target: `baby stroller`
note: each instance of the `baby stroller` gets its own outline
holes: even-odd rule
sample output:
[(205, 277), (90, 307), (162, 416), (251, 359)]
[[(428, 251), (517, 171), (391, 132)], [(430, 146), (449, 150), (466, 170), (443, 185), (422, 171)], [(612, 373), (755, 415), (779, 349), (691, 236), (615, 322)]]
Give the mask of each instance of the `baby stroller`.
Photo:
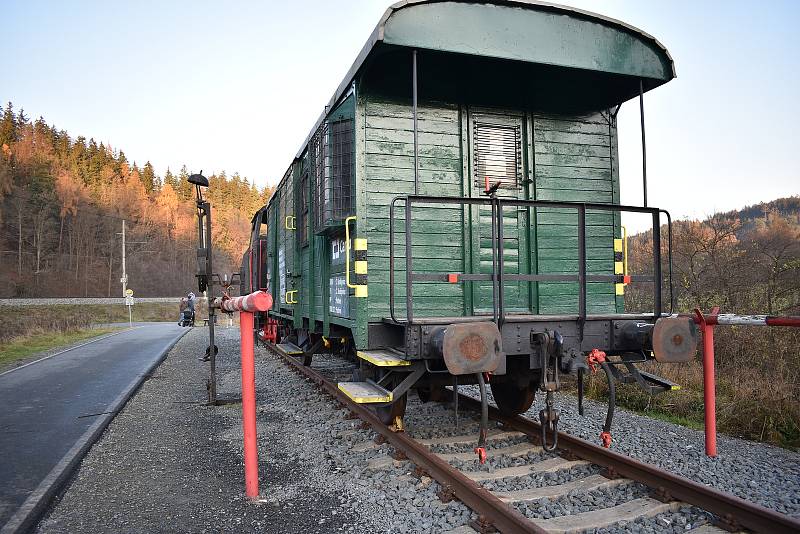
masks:
[(194, 311), (189, 308), (187, 308), (182, 311), (182, 315), (181, 319), (178, 324), (179, 326), (184, 327), (188, 326), (190, 327), (194, 327), (195, 317)]

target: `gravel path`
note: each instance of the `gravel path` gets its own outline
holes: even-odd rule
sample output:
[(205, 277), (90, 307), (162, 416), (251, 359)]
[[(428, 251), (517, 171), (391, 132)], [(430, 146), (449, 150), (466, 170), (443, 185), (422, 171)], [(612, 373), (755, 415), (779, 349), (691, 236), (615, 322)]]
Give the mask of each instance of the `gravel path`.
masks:
[[(258, 414), (262, 502), (250, 503), (243, 497), (242, 437), (239, 405), (204, 407), (207, 366), (197, 361), (207, 342), (205, 330), (198, 328), (186, 335), (110, 426), (102, 438), (90, 451), (69, 488), (38, 529), (38, 533), (106, 532), (258, 532), (307, 534), (329, 532), (377, 532), (373, 522), (364, 520), (359, 506), (348, 507), (350, 478), (342, 477), (325, 453), (326, 444), (338, 442), (338, 431), (329, 422), (344, 411), (335, 409), (308, 384), (272, 359), (257, 358)], [(225, 396), (239, 391), (238, 330), (221, 328), (217, 331), (220, 349), (219, 391)], [(338, 427), (352, 426), (356, 423), (341, 418)]]

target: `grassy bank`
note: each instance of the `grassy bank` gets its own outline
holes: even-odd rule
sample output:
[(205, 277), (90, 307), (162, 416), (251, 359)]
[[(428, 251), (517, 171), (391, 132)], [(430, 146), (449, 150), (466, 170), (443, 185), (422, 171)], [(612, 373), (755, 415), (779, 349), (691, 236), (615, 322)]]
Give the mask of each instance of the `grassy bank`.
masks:
[[(128, 321), (128, 308), (123, 305), (46, 305), (42, 306), (26, 306), (22, 307), (0, 306), (3, 327), (0, 331), (0, 344), (7, 343), (14, 339), (24, 338), (37, 334), (50, 334), (75, 332), (88, 329), (93, 325)], [(177, 303), (138, 303), (132, 307), (132, 320), (136, 322), (159, 321), (178, 322), (178, 307)]]
[(70, 345), (85, 340), (121, 330), (120, 328), (91, 328), (66, 332), (30, 334), (26, 336), (19, 337), (7, 343), (0, 344), (0, 370), (9, 367), (16, 362), (23, 360), (35, 354), (55, 348)]

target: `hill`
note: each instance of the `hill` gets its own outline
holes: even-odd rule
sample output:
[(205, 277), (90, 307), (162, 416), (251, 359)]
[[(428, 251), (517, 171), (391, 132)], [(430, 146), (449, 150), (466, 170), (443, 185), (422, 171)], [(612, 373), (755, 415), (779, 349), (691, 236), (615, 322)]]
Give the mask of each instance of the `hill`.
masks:
[[(177, 296), (197, 286), (195, 281), (197, 229), (192, 187), (186, 180), (190, 172), (185, 165), (174, 175), (168, 168), (163, 177), (156, 174), (149, 160), (142, 165), (129, 161), (123, 151), (81, 136), (73, 138), (64, 130), (48, 124), (43, 118), (32, 121), (9, 103), (0, 117), (0, 297), (103, 297), (120, 295), (122, 220), (126, 223), (128, 285), (140, 296)], [(219, 273), (237, 272), (242, 252), (248, 247), (250, 217), (269, 197), (271, 190), (258, 188), (245, 177), (221, 173), (209, 176), (210, 186), (207, 193), (213, 208), (215, 267)]]
[[(800, 315), (800, 197), (790, 197), (718, 214), (701, 221), (678, 221), (673, 224), (673, 277), (675, 293), (675, 312), (688, 313), (697, 308), (707, 311), (718, 305), (724, 313), (784, 315)], [(800, 447), (800, 409), (796, 401), (800, 394), (800, 331), (791, 328), (739, 327), (720, 326), (715, 329), (719, 429), (753, 439), (762, 439), (793, 447)], [(622, 400), (635, 407), (644, 407), (702, 423), (702, 366), (699, 360), (688, 366), (662, 366), (656, 371), (685, 386), (683, 390), (650, 400), (633, 391), (622, 395)], [(645, 232), (629, 238), (630, 270), (632, 274), (652, 274), (652, 232)], [(639, 283), (628, 285), (625, 295), (626, 311), (650, 310), (652, 304), (652, 284)], [(663, 287), (668, 289), (666, 254), (667, 227), (661, 227), (665, 277)]]

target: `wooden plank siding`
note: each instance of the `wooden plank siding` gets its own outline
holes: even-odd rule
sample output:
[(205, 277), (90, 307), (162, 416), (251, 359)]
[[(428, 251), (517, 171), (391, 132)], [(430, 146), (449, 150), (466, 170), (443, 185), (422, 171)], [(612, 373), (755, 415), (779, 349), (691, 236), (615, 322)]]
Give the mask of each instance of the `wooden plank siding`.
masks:
[[(609, 203), (618, 202), (618, 179), (612, 146), (616, 132), (603, 115), (599, 113), (584, 117), (553, 117), (533, 116), (534, 174), (537, 199)], [(539, 273), (576, 274), (578, 270), (578, 216), (576, 210), (542, 208), (537, 210), (537, 244), (536, 258)], [(613, 242), (618, 218), (613, 213), (588, 211), (586, 217), (587, 273), (613, 274)], [(578, 284), (569, 282), (542, 282), (538, 284), (539, 314), (576, 313), (578, 304)], [(587, 288), (587, 309), (589, 313), (605, 313), (617, 311), (614, 283), (588, 283)]]
[[(369, 267), (369, 320), (374, 321), (389, 316), (389, 205), (394, 197), (414, 193), (413, 120), (411, 106), (368, 98), (365, 103), (364, 180), (369, 208), (366, 226), (369, 237), (368, 257)], [(445, 105), (426, 105), (418, 107), (419, 177), (419, 194), (462, 197), (462, 158), (460, 116), (458, 107)], [(464, 250), (462, 236), (464, 221), (461, 207), (436, 205), (412, 205), (413, 268), (415, 272), (464, 272)], [(456, 316), (465, 314), (463, 287), (439, 282), (415, 282), (413, 288), (415, 316)], [(396, 289), (395, 308), (399, 316), (405, 317), (405, 260), (404, 205), (399, 202), (395, 214), (395, 261)]]
[[(410, 105), (377, 100), (365, 97), (363, 156), (364, 187), (369, 208), (364, 228), (369, 237), (369, 321), (377, 321), (389, 315), (389, 204), (394, 197), (414, 193), (413, 124)], [(585, 117), (530, 116), (529, 125), (533, 156), (529, 162), (534, 180), (531, 196), (537, 199), (611, 203), (619, 201), (618, 174), (614, 164), (616, 131), (600, 113)], [(469, 196), (470, 178), (464, 179), (470, 155), (464, 153), (464, 126), (467, 122), (456, 105), (426, 104), (418, 109), (420, 185), (420, 195)], [(466, 210), (458, 206), (414, 205), (412, 217), (414, 272), (423, 273), (469, 272), (470, 257), (477, 252), (468, 248), (487, 249), (492, 245), (484, 231), (474, 235), (474, 242), (465, 247), (466, 226), (484, 227), (492, 223), (481, 210), (473, 209), (472, 221), (465, 219)], [(578, 274), (578, 241), (577, 214), (575, 210), (541, 208), (536, 210), (535, 245), (530, 248), (531, 264), (538, 273)], [(471, 312), (470, 284), (447, 284), (440, 282), (415, 282), (413, 295), (415, 316), (456, 316)], [(588, 273), (614, 274), (613, 239), (618, 233), (619, 217), (611, 213), (589, 211), (586, 216), (587, 268)], [(578, 284), (569, 282), (539, 282), (534, 292), (534, 309), (543, 314), (577, 313)], [(404, 206), (399, 202), (395, 212), (395, 310), (403, 317), (405, 308), (405, 260)], [(613, 283), (590, 283), (587, 288), (587, 308), (590, 313), (607, 313), (617, 310)], [(519, 229), (516, 224), (506, 224), (504, 229), (506, 274), (519, 272), (519, 252), (513, 244), (519, 241)], [(475, 265), (483, 272), (491, 271), (491, 261), (483, 254)], [(508, 287), (507, 295), (525, 288)]]
[[(364, 118), (363, 153), (363, 186), (368, 208), (363, 227), (369, 239), (369, 321), (377, 321), (389, 316), (389, 205), (394, 197), (414, 193), (413, 126), (411, 106), (365, 96), (363, 107)], [(616, 131), (600, 113), (584, 117), (527, 116), (526, 129), (531, 155), (527, 162), (533, 181), (530, 194), (535, 199), (619, 203), (618, 174), (616, 168)], [(477, 250), (491, 248), (486, 232), (469, 231), (469, 227), (482, 228), (492, 223), (481, 209), (466, 210), (459, 206), (420, 204), (412, 208), (414, 272), (421, 273), (469, 272), (472, 262), (480, 272), (491, 272), (491, 261), (484, 255), (472, 259)], [(468, 140), (465, 107), (443, 104), (421, 105), (418, 110), (420, 195), (470, 196), (471, 176), (467, 176), (470, 156), (464, 149)], [(519, 253), (530, 254), (532, 270), (539, 273), (578, 274), (576, 210), (537, 208), (531, 248), (522, 252), (513, 244), (521, 241), (517, 224), (504, 225), (506, 274), (519, 272)], [(456, 316), (472, 313), (472, 289), (468, 283), (414, 282), (414, 316)], [(588, 211), (587, 216), (587, 272), (614, 274), (613, 239), (619, 232), (619, 217), (611, 213)], [(578, 283), (538, 282), (533, 289), (533, 310), (543, 314), (577, 313)], [(404, 204), (399, 202), (395, 211), (395, 309), (399, 317), (405, 317), (405, 255)], [(590, 283), (587, 287), (588, 313), (610, 313), (618, 309), (613, 283)], [(507, 288), (507, 292), (525, 291), (521, 288)]]

